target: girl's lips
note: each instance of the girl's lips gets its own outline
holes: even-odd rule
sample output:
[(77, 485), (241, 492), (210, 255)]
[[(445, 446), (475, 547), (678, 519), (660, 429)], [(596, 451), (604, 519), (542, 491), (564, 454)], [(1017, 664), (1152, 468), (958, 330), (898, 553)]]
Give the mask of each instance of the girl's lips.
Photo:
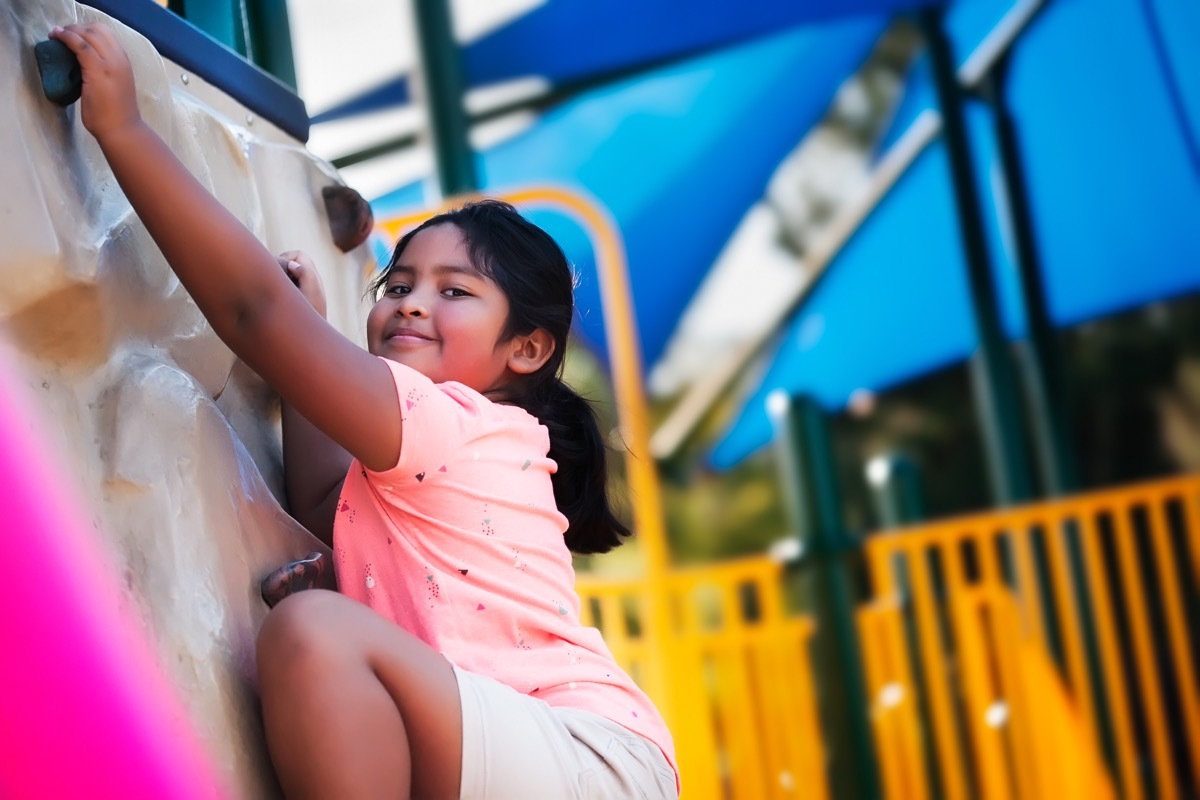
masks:
[(431, 337), (425, 335), (409, 329), (399, 329), (388, 333), (384, 340), (393, 341), (425, 342), (432, 341)]

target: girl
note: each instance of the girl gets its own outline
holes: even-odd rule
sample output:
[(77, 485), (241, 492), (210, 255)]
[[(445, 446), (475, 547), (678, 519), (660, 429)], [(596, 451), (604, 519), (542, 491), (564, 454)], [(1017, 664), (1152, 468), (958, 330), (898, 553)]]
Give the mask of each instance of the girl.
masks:
[(402, 239), (377, 287), (378, 301), (368, 316), (366, 353), (325, 323), (323, 297), (312, 267), (294, 253), (283, 271), (269, 252), (195, 180), (139, 115), (131, 67), (111, 28), (74, 24), (51, 33), (77, 54), (83, 73), (82, 121), (97, 140), (126, 196), (216, 333), (284, 398), (287, 488), (300, 519), (320, 535), (332, 530), (335, 568), (344, 595), (315, 589), (290, 596), (268, 614), (257, 643), (264, 720), (272, 760), (288, 797), (556, 798), (579, 797), (676, 797), (678, 789), (671, 738), (655, 708), (614, 662), (596, 630), (580, 626), (568, 544), (579, 553), (608, 551), (625, 532), (606, 501), (602, 442), (588, 406), (558, 379), (573, 309), (571, 273), (561, 251), (549, 236), (501, 202), (479, 202), (433, 218)]

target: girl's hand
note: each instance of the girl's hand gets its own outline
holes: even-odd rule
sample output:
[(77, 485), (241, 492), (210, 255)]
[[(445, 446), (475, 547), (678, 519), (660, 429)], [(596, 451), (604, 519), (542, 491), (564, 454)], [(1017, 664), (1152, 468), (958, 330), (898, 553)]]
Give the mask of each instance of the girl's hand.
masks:
[(323, 284), (312, 260), (306, 255), (299, 251), (287, 251), (277, 256), (277, 261), (291, 280), (300, 290), (303, 295), (322, 317), (326, 317), (326, 302)]
[(104, 139), (140, 123), (141, 119), (136, 100), (136, 91), (132, 67), (113, 30), (105, 24), (76, 24), (55, 28), (49, 35), (66, 45), (75, 55), (80, 63), (83, 85), (81, 103), (81, 115), (84, 126), (102, 145)]

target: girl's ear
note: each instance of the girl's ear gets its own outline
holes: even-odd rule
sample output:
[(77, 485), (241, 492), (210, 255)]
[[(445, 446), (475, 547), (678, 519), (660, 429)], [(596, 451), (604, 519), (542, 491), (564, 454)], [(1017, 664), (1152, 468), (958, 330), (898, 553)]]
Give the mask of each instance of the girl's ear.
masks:
[(508, 360), (508, 367), (514, 372), (520, 374), (532, 374), (542, 367), (553, 354), (555, 350), (555, 342), (552, 336), (543, 328), (537, 328), (529, 334), (514, 336), (510, 342), (510, 352)]

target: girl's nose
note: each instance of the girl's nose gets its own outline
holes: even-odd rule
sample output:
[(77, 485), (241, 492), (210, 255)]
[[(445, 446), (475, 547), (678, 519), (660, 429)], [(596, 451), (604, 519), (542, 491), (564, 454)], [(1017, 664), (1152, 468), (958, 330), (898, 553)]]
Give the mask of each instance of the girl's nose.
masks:
[(424, 303), (411, 293), (401, 298), (401, 300), (397, 307), (397, 313), (402, 316), (422, 317), (427, 315), (427, 310)]

